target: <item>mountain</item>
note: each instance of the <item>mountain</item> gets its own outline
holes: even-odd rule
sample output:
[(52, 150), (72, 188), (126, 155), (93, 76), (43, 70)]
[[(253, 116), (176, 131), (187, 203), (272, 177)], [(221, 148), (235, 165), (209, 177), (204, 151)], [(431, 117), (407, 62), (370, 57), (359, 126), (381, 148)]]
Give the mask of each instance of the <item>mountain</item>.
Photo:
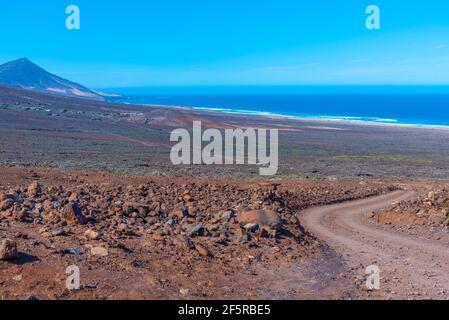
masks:
[(83, 98), (97, 100), (106, 100), (106, 95), (91, 90), (79, 84), (62, 78), (48, 72), (35, 64), (26, 58), (20, 59), (8, 62), (0, 66), (0, 83), (19, 88), (66, 96)]

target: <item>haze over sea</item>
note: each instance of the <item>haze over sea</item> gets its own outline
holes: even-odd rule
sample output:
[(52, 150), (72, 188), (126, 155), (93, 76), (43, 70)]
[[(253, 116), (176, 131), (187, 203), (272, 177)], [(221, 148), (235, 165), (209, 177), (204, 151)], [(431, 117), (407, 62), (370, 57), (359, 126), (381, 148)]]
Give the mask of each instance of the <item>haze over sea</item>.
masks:
[(434, 87), (419, 86), (415, 87), (266, 87), (177, 87), (104, 89), (127, 96), (131, 99), (121, 102), (190, 107), (197, 109), (208, 109), (226, 112), (235, 112), (245, 114), (262, 114), (324, 119), (373, 122), (380, 123), (449, 126), (449, 87)]

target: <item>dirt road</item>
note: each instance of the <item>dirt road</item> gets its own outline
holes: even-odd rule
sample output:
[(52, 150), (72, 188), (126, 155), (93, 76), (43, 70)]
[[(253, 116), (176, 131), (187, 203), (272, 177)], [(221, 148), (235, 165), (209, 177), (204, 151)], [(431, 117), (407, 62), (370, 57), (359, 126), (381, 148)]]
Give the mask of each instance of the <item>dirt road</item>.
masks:
[[(306, 229), (319, 238), (327, 242), (330, 248), (342, 256), (344, 262), (348, 267), (347, 271), (358, 280), (359, 285), (354, 298), (405, 299), (449, 299), (449, 247), (448, 243), (426, 240), (377, 228), (375, 225), (364, 223), (363, 217), (366, 213), (386, 207), (393, 202), (413, 198), (416, 194), (406, 191), (397, 191), (389, 194), (351, 202), (311, 209), (300, 214), (300, 220)], [(381, 284), (379, 290), (368, 293), (363, 276), (366, 266), (375, 265), (380, 269)]]

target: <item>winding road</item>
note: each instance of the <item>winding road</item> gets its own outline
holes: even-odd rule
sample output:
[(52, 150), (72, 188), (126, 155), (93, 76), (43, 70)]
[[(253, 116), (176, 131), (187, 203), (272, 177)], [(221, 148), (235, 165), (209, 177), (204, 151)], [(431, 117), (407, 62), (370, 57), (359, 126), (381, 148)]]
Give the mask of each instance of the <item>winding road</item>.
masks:
[(351, 275), (357, 278), (362, 274), (363, 285), (359, 285), (359, 297), (366, 297), (367, 293), (364, 280), (364, 271), (367, 266), (375, 265), (379, 268), (381, 281), (380, 289), (369, 293), (369, 297), (383, 299), (449, 299), (449, 245), (440, 241), (435, 241), (417, 238), (406, 234), (383, 229), (378, 226), (364, 221), (364, 215), (374, 210), (385, 208), (393, 202), (411, 199), (417, 195), (412, 191), (396, 191), (388, 194), (355, 201), (309, 209), (299, 215), (301, 222), (307, 230), (315, 236), (325, 241), (331, 249), (341, 256)]

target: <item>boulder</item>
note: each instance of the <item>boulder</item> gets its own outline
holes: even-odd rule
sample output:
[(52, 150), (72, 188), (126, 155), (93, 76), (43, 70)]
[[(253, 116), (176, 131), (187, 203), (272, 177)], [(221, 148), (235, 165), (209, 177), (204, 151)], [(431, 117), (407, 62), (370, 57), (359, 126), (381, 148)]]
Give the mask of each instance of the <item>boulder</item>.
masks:
[(5, 200), (0, 202), (0, 211), (5, 211), (11, 208), (14, 204), (15, 203), (14, 200), (8, 198), (8, 199)]
[(75, 224), (79, 224), (83, 225), (88, 223), (87, 219), (84, 215), (76, 202), (71, 202), (63, 209), (62, 214), (62, 218), (66, 220), (68, 223)]
[(28, 186), (26, 195), (30, 197), (35, 197), (39, 195), (42, 191), (42, 187), (38, 181), (34, 181)]
[(86, 238), (90, 240), (98, 240), (100, 237), (99, 233), (93, 230), (88, 229), (85, 233)]
[(184, 218), (185, 217), (189, 217), (189, 213), (188, 209), (182, 208), (183, 209), (178, 209), (173, 212), (173, 215), (179, 218), (180, 219)]
[(190, 194), (186, 194), (183, 196), (183, 200), (186, 202), (193, 202), (194, 200)]
[(250, 224), (256, 224), (263, 228), (266, 227), (273, 230), (280, 230), (282, 227), (282, 221), (279, 215), (275, 212), (271, 210), (253, 210), (251, 211), (247, 211), (242, 213), (237, 216), (237, 221), (243, 226)]
[(220, 218), (222, 222), (223, 223), (227, 223), (231, 221), (231, 220), (235, 215), (233, 211), (231, 210), (229, 210), (227, 211), (223, 213), (222, 213)]
[(103, 257), (108, 256), (108, 250), (106, 248), (100, 247), (92, 247), (91, 250), (91, 254), (95, 256), (98, 256)]
[(436, 198), (436, 194), (435, 191), (430, 191), (428, 194), (428, 199), (433, 203), (434, 203)]
[(142, 217), (148, 216), (146, 215), (150, 212), (150, 208), (149, 205), (140, 203), (132, 202), (126, 202), (123, 207), (124, 211), (129, 215), (134, 212), (138, 212)]
[(64, 229), (58, 228), (56, 229), (54, 229), (51, 233), (52, 236), (57, 237), (61, 236), (65, 236), (67, 235)]
[(13, 260), (17, 259), (18, 255), (17, 249), (17, 245), (15, 241), (9, 239), (5, 239), (0, 242), (0, 260)]
[(191, 226), (188, 230), (188, 235), (191, 237), (199, 236), (204, 234), (204, 229), (202, 224), (201, 223)]
[(195, 247), (196, 251), (202, 256), (207, 257), (211, 256), (211, 254), (207, 247), (201, 244), (196, 244)]
[(69, 198), (69, 201), (73, 201), (74, 202), (79, 200), (78, 198), (78, 194), (76, 192), (72, 192)]

